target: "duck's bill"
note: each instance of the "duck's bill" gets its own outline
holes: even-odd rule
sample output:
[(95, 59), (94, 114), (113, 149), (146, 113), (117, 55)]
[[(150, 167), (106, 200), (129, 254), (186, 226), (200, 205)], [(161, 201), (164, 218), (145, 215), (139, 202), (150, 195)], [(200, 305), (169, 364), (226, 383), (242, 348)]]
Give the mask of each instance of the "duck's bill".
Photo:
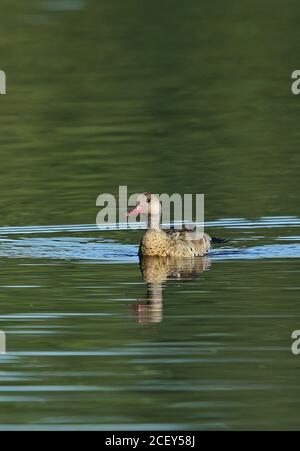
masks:
[(127, 214), (127, 216), (136, 216), (143, 213), (143, 211), (140, 205), (139, 204), (136, 208), (131, 211), (130, 210)]

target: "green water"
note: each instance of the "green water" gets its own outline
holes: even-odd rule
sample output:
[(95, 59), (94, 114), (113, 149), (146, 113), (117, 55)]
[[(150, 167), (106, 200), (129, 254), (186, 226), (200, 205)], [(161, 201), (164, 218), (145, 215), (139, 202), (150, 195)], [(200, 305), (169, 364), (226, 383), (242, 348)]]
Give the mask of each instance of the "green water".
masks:
[[(0, 356), (0, 429), (40, 428), (45, 429), (298, 429), (300, 358), (291, 354), (291, 331), (300, 328), (299, 279), (300, 236), (299, 185), (299, 125), (300, 97), (291, 95), (291, 73), (299, 67), (299, 1), (220, 1), (159, 2), (75, 0), (3, 0), (0, 22), (0, 68), (7, 74), (7, 95), (0, 95), (0, 191), (0, 329), (6, 333), (7, 354)], [(207, 232), (228, 238), (229, 242), (220, 246), (205, 260), (167, 271), (153, 286), (141, 271), (136, 253), (141, 231), (95, 231), (82, 227), (96, 222), (96, 197), (102, 193), (118, 194), (119, 185), (127, 185), (129, 192), (205, 193)]]

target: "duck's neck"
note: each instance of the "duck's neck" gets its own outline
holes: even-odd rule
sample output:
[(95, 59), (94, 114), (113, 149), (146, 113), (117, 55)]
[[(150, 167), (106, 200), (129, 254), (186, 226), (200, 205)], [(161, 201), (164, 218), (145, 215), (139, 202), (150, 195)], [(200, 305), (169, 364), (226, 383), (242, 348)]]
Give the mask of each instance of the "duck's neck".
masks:
[(148, 229), (160, 230), (160, 215), (148, 215), (147, 220), (147, 225)]

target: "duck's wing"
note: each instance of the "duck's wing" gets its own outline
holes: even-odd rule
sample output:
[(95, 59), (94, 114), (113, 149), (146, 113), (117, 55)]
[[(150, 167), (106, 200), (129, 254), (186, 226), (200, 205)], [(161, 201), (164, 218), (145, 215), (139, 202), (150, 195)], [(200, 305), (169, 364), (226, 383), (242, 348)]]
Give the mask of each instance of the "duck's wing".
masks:
[(178, 229), (173, 227), (169, 229), (163, 229), (163, 230), (170, 239), (176, 240), (193, 241), (197, 241), (205, 239), (211, 239), (209, 236), (202, 231), (198, 230), (196, 226), (184, 225), (183, 225), (181, 229)]

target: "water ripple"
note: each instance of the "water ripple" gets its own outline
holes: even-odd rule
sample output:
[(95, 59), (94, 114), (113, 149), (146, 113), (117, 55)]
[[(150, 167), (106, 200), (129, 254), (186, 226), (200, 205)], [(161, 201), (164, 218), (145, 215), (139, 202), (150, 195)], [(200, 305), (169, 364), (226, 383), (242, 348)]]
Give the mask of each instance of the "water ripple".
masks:
[[(0, 239), (0, 257), (41, 259), (70, 260), (83, 262), (102, 263), (138, 263), (138, 246), (119, 243), (111, 240), (105, 241), (102, 239), (97, 240), (90, 238), (41, 238), (5, 239)], [(229, 243), (224, 247), (211, 250), (211, 257), (215, 260), (245, 260), (279, 258), (300, 258), (300, 245), (297, 240), (295, 243), (283, 244), (276, 244), (241, 247), (228, 247)], [(8, 288), (12, 289), (25, 288), (33, 288), (38, 286), (1, 285), (0, 289)]]
[[(146, 222), (141, 222), (139, 223), (115, 223), (98, 225), (94, 224), (61, 225), (41, 226), (2, 227), (0, 227), (0, 235), (36, 234), (63, 233), (67, 232), (71, 233), (94, 232), (100, 231), (137, 230), (146, 229)], [(286, 216), (284, 217), (264, 217), (254, 220), (250, 220), (243, 218), (231, 218), (205, 222), (205, 227), (226, 228), (230, 229), (241, 228), (257, 228), (300, 227), (300, 218), (296, 216)], [(164, 223), (163, 227), (169, 227), (174, 224)], [(204, 224), (194, 223), (197, 225), (201, 226)], [(180, 223), (175, 222), (174, 225), (178, 225)]]

